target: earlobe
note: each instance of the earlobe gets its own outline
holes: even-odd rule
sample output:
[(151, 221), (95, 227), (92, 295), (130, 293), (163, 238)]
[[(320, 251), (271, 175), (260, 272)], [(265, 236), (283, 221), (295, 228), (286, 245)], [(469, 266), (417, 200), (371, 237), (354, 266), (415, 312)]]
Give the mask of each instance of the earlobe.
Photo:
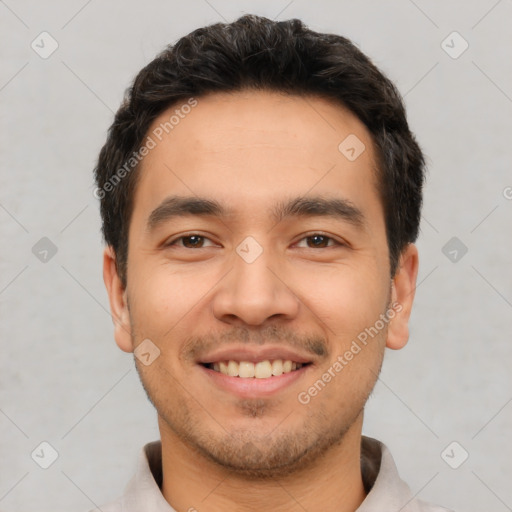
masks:
[(109, 298), (112, 319), (114, 324), (114, 334), (115, 340), (120, 349), (126, 352), (133, 352), (130, 320), (127, 299), (127, 291), (123, 287), (117, 271), (116, 260), (114, 251), (111, 246), (107, 246), (104, 251), (103, 260), (103, 277)]
[(418, 252), (417, 247), (413, 244), (409, 244), (402, 253), (400, 258), (399, 267), (392, 281), (391, 308), (396, 312), (389, 323), (386, 344), (388, 348), (396, 350), (403, 348), (407, 343), (409, 336), (409, 321), (415, 294), (417, 276), (419, 264)]

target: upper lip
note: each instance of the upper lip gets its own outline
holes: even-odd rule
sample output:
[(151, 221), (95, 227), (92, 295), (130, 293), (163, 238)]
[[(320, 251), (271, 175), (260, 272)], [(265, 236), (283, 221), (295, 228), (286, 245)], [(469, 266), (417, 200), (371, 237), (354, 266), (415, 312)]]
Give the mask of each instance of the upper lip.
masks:
[(197, 362), (200, 364), (205, 364), (231, 360), (236, 361), (244, 361), (256, 363), (267, 360), (271, 361), (276, 360), (288, 360), (299, 363), (309, 363), (313, 361), (310, 356), (304, 355), (292, 349), (280, 346), (270, 346), (254, 348), (244, 347), (234, 347), (227, 347), (210, 352), (199, 358)]

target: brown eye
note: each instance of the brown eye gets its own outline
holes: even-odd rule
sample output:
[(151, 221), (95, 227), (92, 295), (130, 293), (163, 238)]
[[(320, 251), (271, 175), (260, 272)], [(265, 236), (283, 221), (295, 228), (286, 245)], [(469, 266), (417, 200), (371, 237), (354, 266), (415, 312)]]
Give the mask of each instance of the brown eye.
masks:
[(206, 247), (205, 242), (210, 240), (206, 237), (199, 234), (192, 234), (179, 237), (173, 240), (166, 244), (166, 247), (177, 247), (191, 249), (196, 249)]
[(304, 241), (306, 241), (306, 245), (302, 245), (302, 247), (311, 248), (325, 248), (335, 246), (342, 246), (343, 244), (326, 235), (319, 233), (315, 233), (305, 237), (299, 241), (299, 245)]
[(326, 247), (330, 238), (323, 235), (313, 235), (309, 237), (306, 238), (311, 241), (313, 247)]
[(205, 238), (199, 235), (190, 235), (192, 236), (188, 236), (182, 237), (184, 247), (188, 247), (196, 248), (202, 246)]

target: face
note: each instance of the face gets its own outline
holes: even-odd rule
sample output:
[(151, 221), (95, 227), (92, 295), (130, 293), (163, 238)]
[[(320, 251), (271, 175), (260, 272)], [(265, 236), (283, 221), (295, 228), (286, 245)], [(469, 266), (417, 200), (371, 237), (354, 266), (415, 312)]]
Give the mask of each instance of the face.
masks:
[(142, 161), (129, 232), (127, 287), (123, 289), (115, 271), (113, 252), (105, 250), (104, 275), (115, 320), (115, 340), (123, 350), (137, 353), (136, 363), (144, 388), (157, 410), (162, 438), (180, 442), (211, 462), (255, 476), (275, 475), (309, 465), (360, 423), (365, 402), (377, 379), (385, 347), (399, 348), (405, 344), (417, 270), (417, 251), (412, 244), (404, 251), (398, 272), (391, 280), (383, 211), (377, 192), (373, 143), (364, 125), (348, 111), (321, 98), (286, 96), (277, 93), (249, 91), (206, 95), (165, 133), (161, 127), (179, 106), (160, 115), (148, 132), (156, 143)]

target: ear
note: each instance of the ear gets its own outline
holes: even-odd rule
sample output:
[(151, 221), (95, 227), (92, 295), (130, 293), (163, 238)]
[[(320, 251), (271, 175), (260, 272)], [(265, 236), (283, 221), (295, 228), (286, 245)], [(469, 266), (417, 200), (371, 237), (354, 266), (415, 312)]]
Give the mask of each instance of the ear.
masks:
[(409, 244), (405, 250), (401, 254), (398, 268), (392, 281), (391, 306), (395, 312), (395, 316), (389, 321), (386, 345), (388, 348), (396, 350), (404, 347), (409, 339), (409, 329), (408, 325), (414, 299), (419, 262), (417, 247), (413, 244)]
[(115, 340), (120, 349), (126, 352), (133, 352), (134, 348), (132, 345), (131, 329), (128, 306), (126, 299), (126, 291), (123, 287), (120, 279), (118, 275), (114, 250), (111, 246), (107, 246), (104, 251), (103, 262), (103, 277), (109, 298), (112, 318), (114, 325), (114, 334)]

